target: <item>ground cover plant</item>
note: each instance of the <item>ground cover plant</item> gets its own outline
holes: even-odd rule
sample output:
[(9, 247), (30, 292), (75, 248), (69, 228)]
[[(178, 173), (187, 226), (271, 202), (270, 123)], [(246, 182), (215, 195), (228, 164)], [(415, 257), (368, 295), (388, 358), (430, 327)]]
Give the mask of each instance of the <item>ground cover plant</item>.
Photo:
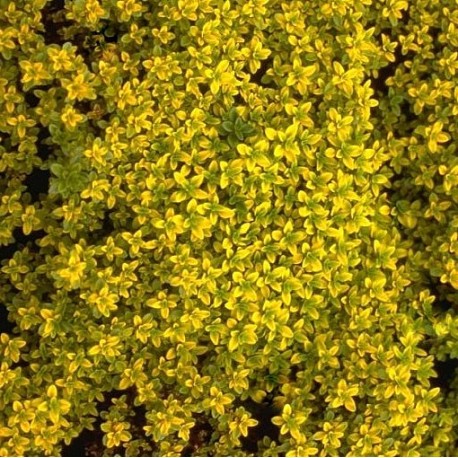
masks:
[(456, 152), (458, 101), (458, 9), (455, 0), (0, 0), (0, 455), (258, 456), (454, 456), (457, 451), (458, 265), (458, 158)]

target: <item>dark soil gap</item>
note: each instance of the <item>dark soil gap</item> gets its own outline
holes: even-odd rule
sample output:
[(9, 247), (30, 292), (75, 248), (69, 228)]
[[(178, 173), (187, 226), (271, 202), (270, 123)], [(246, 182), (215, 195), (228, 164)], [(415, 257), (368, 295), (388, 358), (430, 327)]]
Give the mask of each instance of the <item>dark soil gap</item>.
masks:
[(458, 359), (449, 358), (444, 361), (435, 360), (433, 368), (438, 375), (434, 378), (430, 378), (431, 385), (435, 388), (436, 387), (440, 388), (441, 392), (446, 395), (451, 391), (452, 387), (451, 385), (455, 377), (458, 366)]
[(272, 67), (273, 63), (273, 59), (269, 58), (261, 61), (260, 67), (251, 77), (251, 81), (257, 84), (266, 88), (270, 88), (275, 89), (276, 85), (271, 76), (266, 77), (271, 80), (268, 82), (263, 81), (263, 77), (266, 76), (266, 72)]
[(272, 401), (261, 403), (257, 403), (251, 400), (246, 400), (240, 404), (251, 413), (252, 418), (257, 420), (258, 424), (248, 430), (248, 436), (239, 438), (242, 444), (242, 451), (249, 453), (258, 453), (258, 441), (260, 441), (266, 436), (278, 443), (280, 432), (280, 428), (272, 423), (272, 418), (280, 414), (280, 410), (274, 406)]
[(9, 313), (6, 306), (2, 304), (0, 304), (0, 333), (12, 334), (16, 324), (8, 320)]

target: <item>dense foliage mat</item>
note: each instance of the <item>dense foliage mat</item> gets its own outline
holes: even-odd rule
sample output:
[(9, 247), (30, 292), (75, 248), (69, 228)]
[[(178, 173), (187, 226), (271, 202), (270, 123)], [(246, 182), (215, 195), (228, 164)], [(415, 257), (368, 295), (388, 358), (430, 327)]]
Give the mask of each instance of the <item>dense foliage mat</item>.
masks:
[(458, 101), (458, 4), (451, 0), (0, 0), (0, 455), (84, 455), (206, 456), (457, 455), (458, 269), (458, 158), (456, 153)]

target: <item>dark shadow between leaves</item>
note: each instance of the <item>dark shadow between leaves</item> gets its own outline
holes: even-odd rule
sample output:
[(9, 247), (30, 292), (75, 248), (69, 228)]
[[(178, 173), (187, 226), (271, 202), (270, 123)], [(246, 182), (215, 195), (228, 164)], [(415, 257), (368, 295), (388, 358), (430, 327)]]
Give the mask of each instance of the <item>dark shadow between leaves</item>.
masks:
[(248, 436), (240, 438), (242, 445), (242, 451), (249, 453), (258, 453), (258, 442), (262, 440), (266, 436), (278, 443), (280, 434), (280, 428), (272, 423), (272, 418), (280, 414), (280, 410), (274, 406), (272, 401), (261, 403), (257, 403), (251, 400), (247, 400), (240, 403), (244, 408), (251, 413), (252, 418), (258, 421), (258, 424), (248, 430)]
[(458, 359), (448, 358), (444, 361), (435, 360), (433, 368), (438, 375), (436, 376), (438, 377), (430, 378), (430, 382), (433, 388), (438, 387), (445, 396), (452, 390), (452, 384), (456, 376), (456, 371), (458, 367)]
[(8, 320), (9, 314), (9, 313), (6, 306), (2, 304), (0, 304), (0, 333), (12, 334), (16, 324)]
[(267, 71), (273, 66), (273, 61), (272, 57), (267, 59), (261, 61), (260, 68), (251, 76), (250, 80), (260, 86), (267, 88), (275, 89), (277, 87), (272, 77), (267, 75)]
[[(182, 457), (191, 456), (198, 451), (200, 447), (210, 444), (211, 437), (213, 432), (213, 428), (205, 414), (193, 414), (196, 421), (195, 425), (191, 428), (190, 432), (189, 441), (188, 445), (182, 450), (181, 455)], [(206, 456), (212, 456), (211, 454)]]
[(44, 170), (35, 167), (31, 174), (27, 175), (23, 183), (28, 188), (24, 191), (30, 194), (32, 203), (38, 202), (47, 195), (49, 188), (49, 183), (51, 175), (50, 170)]
[[(113, 390), (105, 395), (104, 401), (97, 403), (97, 409), (99, 415), (93, 424), (94, 430), (85, 429), (68, 445), (63, 445), (61, 455), (63, 457), (89, 457), (104, 456), (106, 447), (103, 443), (104, 432), (100, 429), (104, 420), (101, 418), (100, 413), (108, 411), (112, 405), (112, 400), (127, 394), (127, 402), (134, 414), (125, 420), (130, 422), (133, 439), (142, 439), (147, 440), (143, 427), (146, 425), (146, 409), (144, 405), (134, 406), (135, 390), (131, 388), (126, 390)], [(109, 449), (113, 456), (126, 456), (124, 446), (119, 446)]]

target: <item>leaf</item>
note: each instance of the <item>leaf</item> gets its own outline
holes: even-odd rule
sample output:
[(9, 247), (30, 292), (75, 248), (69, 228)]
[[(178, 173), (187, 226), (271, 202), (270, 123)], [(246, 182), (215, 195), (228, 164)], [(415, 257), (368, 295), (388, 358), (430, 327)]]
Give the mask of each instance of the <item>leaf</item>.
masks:
[(226, 59), (225, 59), (221, 61), (220, 61), (217, 66), (215, 70), (215, 73), (221, 74), (225, 72), (226, 72), (229, 67), (230, 62)]
[(229, 133), (233, 132), (234, 128), (233, 123), (230, 121), (224, 121), (222, 124), (222, 129), (228, 133)]
[(220, 181), (220, 185), (221, 189), (225, 189), (229, 184), (229, 179), (227, 175), (223, 173), (221, 176)]
[(94, 346), (90, 348), (87, 354), (90, 356), (92, 356), (96, 355), (100, 353), (100, 349), (99, 345), (94, 345)]
[(186, 183), (186, 179), (184, 174), (180, 172), (174, 172), (173, 176), (176, 183), (177, 183), (182, 186), (183, 185)]
[(51, 398), (53, 398), (57, 397), (57, 389), (55, 385), (52, 384), (48, 387), (47, 392), (47, 396)]
[(50, 418), (53, 423), (56, 424), (58, 423), (60, 418), (60, 414), (59, 411), (52, 409), (54, 410), (50, 410), (49, 415)]
[(244, 131), (243, 133), (243, 129), (237, 129), (239, 130), (235, 130), (235, 134), (238, 140), (240, 141), (244, 140), (245, 136)]
[(345, 71), (343, 67), (338, 61), (334, 61), (333, 64), (334, 70), (338, 75), (342, 75)]
[(44, 402), (42, 402), (37, 406), (37, 410), (41, 412), (47, 412), (48, 410), (48, 404), (45, 400)]
[(232, 335), (228, 344), (228, 350), (231, 352), (238, 348), (239, 344), (238, 337), (238, 332), (233, 332)]
[(351, 412), (355, 412), (356, 410), (356, 405), (354, 399), (350, 397), (349, 397), (345, 400), (344, 404), (345, 408)]
[(212, 94), (216, 96), (219, 91), (220, 87), (220, 82), (216, 80), (213, 80), (210, 85), (210, 89)]
[(11, 428), (5, 427), (0, 427), (0, 437), (9, 437), (13, 435), (13, 430)]
[(457, 291), (458, 289), (458, 270), (452, 270), (451, 274), (450, 275), (450, 283)]
[(272, 141), (272, 140), (276, 139), (277, 135), (277, 133), (275, 129), (268, 127), (265, 130), (265, 134), (268, 139)]
[(69, 412), (72, 405), (69, 401), (61, 399), (59, 402), (60, 407), (60, 411), (64, 414), (68, 413)]
[(209, 335), (212, 342), (215, 346), (219, 344), (219, 333), (215, 332), (210, 332)]
[(55, 163), (53, 163), (50, 167), (51, 172), (58, 177), (63, 174), (64, 168), (61, 164)]
[(237, 145), (237, 150), (241, 155), (245, 156), (249, 156), (252, 150), (249, 146), (243, 143), (241, 143)]
[(54, 317), (54, 313), (53, 311), (49, 309), (44, 308), (40, 310), (40, 315), (45, 319), (51, 319)]
[(286, 139), (290, 140), (294, 139), (297, 135), (299, 124), (298, 122), (294, 122), (292, 125), (288, 126), (288, 127), (285, 132), (286, 138)]
[(222, 208), (218, 210), (218, 215), (223, 218), (231, 218), (235, 215), (235, 211), (226, 207), (222, 207)]
[(128, 388), (132, 385), (132, 383), (129, 378), (122, 378), (119, 384), (118, 390), (124, 390)]
[(291, 296), (290, 292), (284, 291), (283, 291), (281, 296), (282, 298), (283, 303), (288, 306), (290, 305), (291, 301)]
[(281, 334), (283, 338), (292, 339), (294, 336), (294, 334), (291, 329), (287, 326), (282, 326), (281, 329)]

